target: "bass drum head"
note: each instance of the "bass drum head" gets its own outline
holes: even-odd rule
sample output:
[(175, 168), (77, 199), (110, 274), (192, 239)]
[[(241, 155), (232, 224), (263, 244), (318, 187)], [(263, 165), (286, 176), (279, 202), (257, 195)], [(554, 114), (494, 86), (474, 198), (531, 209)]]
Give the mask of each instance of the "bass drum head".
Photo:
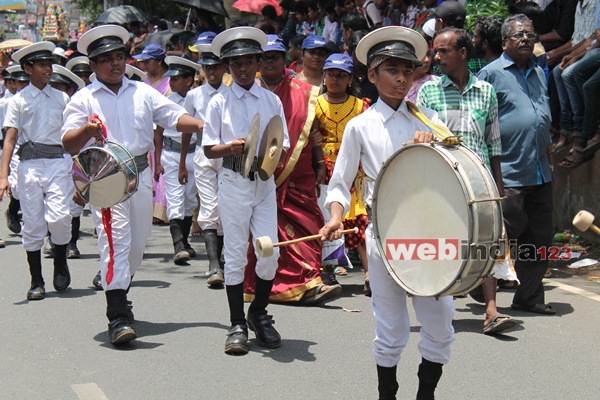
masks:
[(122, 201), (126, 196), (129, 184), (129, 179), (122, 166), (109, 151), (100, 147), (90, 147), (83, 150), (74, 158), (73, 169), (73, 177), (76, 189), (87, 202), (96, 207), (101, 208), (108, 208)]
[(470, 242), (472, 234), (470, 228), (471, 216), (463, 183), (448, 159), (432, 145), (408, 145), (396, 152), (383, 166), (377, 178), (373, 200), (373, 221), (377, 244), (385, 264), (393, 278), (406, 290), (413, 295), (426, 296), (437, 296), (453, 285), (462, 268), (463, 260), (462, 245)]

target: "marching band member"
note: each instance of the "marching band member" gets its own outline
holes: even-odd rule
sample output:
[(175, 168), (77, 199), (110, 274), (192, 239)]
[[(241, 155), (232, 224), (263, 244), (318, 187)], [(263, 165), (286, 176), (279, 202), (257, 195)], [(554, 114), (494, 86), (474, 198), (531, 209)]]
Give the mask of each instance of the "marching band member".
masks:
[(67, 95), (48, 85), (52, 74), (52, 52), (56, 46), (50, 42), (45, 41), (30, 45), (14, 53), (12, 57), (30, 77), (30, 84), (11, 100), (3, 126), (7, 128), (0, 175), (0, 199), (9, 189), (8, 174), (15, 143), (19, 143), (18, 189), (23, 215), (23, 243), (26, 251), (31, 277), (31, 287), (27, 294), (28, 300), (39, 300), (45, 298), (45, 284), (42, 274), (41, 251), (46, 233), (50, 231), (55, 247), (53, 287), (58, 291), (64, 291), (70, 285), (70, 275), (67, 263), (67, 245), (70, 239), (71, 221), (67, 200), (72, 197), (74, 188), (70, 175), (71, 159), (64, 151), (60, 138), (60, 131), (62, 124), (62, 113), (69, 99)]
[[(218, 175), (222, 165), (222, 159), (210, 159), (206, 157), (201, 146), (197, 146), (194, 158), (194, 176), (200, 200), (200, 207), (198, 215), (198, 221), (205, 243), (209, 264), (207, 284), (211, 287), (223, 286), (224, 281), (223, 272), (220, 260), (224, 243), (223, 230), (217, 207)], [(206, 83), (189, 91), (184, 106), (189, 114), (201, 120), (205, 120), (205, 112), (209, 101), (218, 93), (223, 93), (228, 88), (223, 82), (223, 77), (225, 73), (225, 66), (216, 55), (212, 54), (210, 46), (216, 34), (212, 32), (204, 32), (198, 36), (194, 49), (202, 53), (198, 62), (201, 66), (206, 77)], [(183, 146), (187, 146), (190, 139), (184, 135)], [(201, 136), (197, 139), (201, 142)]]
[[(193, 157), (196, 145), (195, 141), (184, 153), (182, 149), (182, 134), (172, 129), (165, 129), (158, 127), (155, 132), (155, 162), (154, 179), (158, 182), (160, 175), (163, 174), (166, 187), (167, 214), (170, 224), (170, 230), (174, 247), (174, 263), (178, 265), (185, 264), (191, 257), (195, 257), (196, 253), (188, 241), (192, 223), (192, 215), (197, 205), (195, 182), (186, 181), (183, 185), (180, 181), (181, 174), (180, 167), (180, 159), (184, 170), (193, 170)], [(183, 107), (187, 95), (194, 83), (195, 74), (199, 70), (199, 65), (182, 57), (168, 56), (165, 61), (169, 68), (164, 75), (170, 78), (169, 82), (172, 93), (168, 98)]]
[(255, 82), (263, 47), (267, 42), (266, 34), (258, 29), (249, 27), (236, 27), (218, 34), (212, 44), (212, 52), (219, 55), (222, 61), (227, 65), (235, 83), (223, 93), (216, 94), (209, 103), (206, 111), (205, 128), (202, 139), (205, 155), (209, 158), (223, 158), (223, 168), (219, 175), (218, 207), (227, 243), (225, 247), (225, 282), (230, 312), (231, 327), (227, 334), (225, 353), (233, 355), (248, 354), (248, 327), (255, 332), (258, 343), (261, 347), (274, 348), (281, 346), (281, 337), (272, 324), (272, 318), (266, 310), (277, 267), (279, 251), (275, 248), (273, 257), (259, 258), (256, 269), (255, 297), (249, 308), (247, 320), (244, 314), (244, 299), (243, 291), (244, 271), (247, 261), (248, 231), (254, 237), (269, 236), (273, 242), (277, 242), (277, 211), (274, 178), (270, 177), (266, 182), (257, 178), (257, 166), (253, 166), (247, 179), (241, 175), (244, 140), (254, 116), (259, 113), (261, 133), (273, 116), (279, 115), (283, 122), (284, 137), (283, 148), (290, 148), (283, 107), (278, 97), (266, 89), (259, 87)]
[[(321, 230), (323, 240), (340, 239), (344, 213), (350, 206), (350, 190), (360, 163), (365, 173), (368, 184), (363, 195), (367, 209), (371, 206), (375, 180), (384, 162), (406, 142), (425, 143), (432, 142), (431, 125), (440, 126), (447, 131), (435, 112), (425, 108), (421, 111), (429, 120), (427, 124), (418, 119), (409, 108), (404, 98), (411, 86), (413, 70), (418, 66), (428, 50), (427, 43), (421, 35), (412, 29), (401, 27), (385, 27), (371, 32), (360, 41), (355, 53), (359, 61), (368, 66), (368, 78), (377, 88), (380, 98), (372, 107), (350, 121), (347, 125), (327, 194), (326, 207), (330, 208), (331, 218)], [(407, 307), (407, 292), (390, 277), (378, 248), (371, 222), (366, 231), (367, 253), (372, 294), (372, 307), (376, 322), (376, 334), (373, 351), (377, 366), (379, 399), (395, 399), (398, 388), (396, 373), (397, 365), (410, 336), (410, 323)], [(453, 298), (449, 296), (439, 298), (414, 296), (412, 300), (417, 317), (422, 326), (419, 349), (423, 359), (418, 371), (419, 385), (417, 400), (433, 399), (436, 386), (442, 374), (442, 366), (450, 361), (450, 346), (454, 339), (454, 330), (452, 326), (453, 308)]]
[[(76, 93), (64, 112), (63, 145), (72, 155), (94, 141), (102, 139), (104, 126), (107, 138), (127, 147), (134, 156), (139, 171), (137, 192), (127, 200), (110, 208), (110, 218), (98, 208), (91, 206), (98, 234), (98, 248), (101, 258), (101, 279), (107, 302), (108, 333), (111, 343), (116, 345), (129, 342), (138, 336), (132, 325), (133, 317), (126, 295), (132, 278), (141, 262), (152, 224), (152, 178), (148, 163), (147, 153), (154, 150), (152, 123), (182, 132), (201, 132), (203, 123), (186, 114), (184, 109), (171, 101), (149, 86), (125, 78), (126, 64), (125, 43), (130, 39), (127, 30), (117, 25), (104, 25), (92, 29), (83, 34), (78, 43), (78, 50), (89, 57), (90, 65), (97, 78), (89, 85)], [(90, 121), (91, 116), (98, 116)]]
[(89, 61), (88, 57), (84, 56), (79, 56), (73, 58), (66, 63), (65, 67), (74, 74), (78, 77), (83, 80), (85, 87), (91, 83), (90, 76), (92, 73), (91, 67), (89, 65)]

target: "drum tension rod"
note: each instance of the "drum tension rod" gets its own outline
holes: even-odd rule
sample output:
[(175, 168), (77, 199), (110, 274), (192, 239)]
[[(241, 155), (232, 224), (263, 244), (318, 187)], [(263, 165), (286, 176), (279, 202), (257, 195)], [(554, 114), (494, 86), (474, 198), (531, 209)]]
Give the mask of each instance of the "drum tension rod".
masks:
[(488, 199), (474, 200), (469, 200), (469, 204), (471, 205), (476, 203), (487, 202), (497, 201), (501, 201), (507, 198), (508, 197), (504, 196), (502, 197), (492, 198)]

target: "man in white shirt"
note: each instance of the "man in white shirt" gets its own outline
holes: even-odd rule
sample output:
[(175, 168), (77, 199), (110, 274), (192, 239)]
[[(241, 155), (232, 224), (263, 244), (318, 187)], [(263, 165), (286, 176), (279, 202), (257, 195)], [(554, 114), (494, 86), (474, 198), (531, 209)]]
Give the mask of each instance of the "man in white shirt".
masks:
[(26, 251), (31, 277), (31, 285), (27, 295), (27, 300), (40, 300), (45, 298), (45, 284), (42, 274), (41, 251), (46, 233), (50, 232), (55, 247), (53, 286), (59, 292), (66, 290), (70, 284), (70, 275), (66, 259), (67, 255), (67, 245), (71, 237), (71, 216), (69, 212), (69, 202), (75, 189), (71, 180), (71, 160), (62, 147), (60, 132), (63, 120), (62, 113), (69, 99), (67, 95), (53, 88), (48, 84), (52, 74), (52, 52), (56, 46), (50, 42), (39, 42), (24, 48), (13, 54), (12, 58), (30, 77), (30, 84), (11, 99), (3, 125), (6, 130), (6, 137), (2, 157), (2, 168), (0, 174), (0, 199), (9, 189), (8, 177), (15, 144), (19, 144), (18, 186), (23, 215), (23, 244)]
[[(407, 142), (426, 143), (433, 141), (430, 128), (410, 112), (404, 99), (411, 86), (415, 66), (420, 65), (428, 50), (427, 43), (421, 35), (412, 29), (401, 27), (386, 27), (368, 34), (358, 44), (355, 54), (358, 60), (368, 66), (368, 78), (377, 88), (380, 98), (372, 107), (348, 123), (329, 186), (325, 206), (330, 208), (331, 218), (321, 230), (323, 240), (340, 239), (343, 226), (342, 219), (350, 204), (350, 191), (358, 166), (362, 165), (368, 184), (363, 194), (365, 203), (370, 210), (373, 198), (374, 183), (384, 162)], [(371, 222), (365, 232), (366, 238), (373, 311), (376, 321), (376, 336), (374, 341), (373, 352), (377, 366), (379, 389), (379, 399), (395, 399), (398, 388), (396, 369), (402, 352), (408, 341), (410, 333), (410, 323), (407, 308), (407, 292), (390, 277), (379, 251)], [(442, 365), (448, 363), (450, 356), (450, 345), (454, 339), (454, 331), (452, 326), (453, 300), (450, 295), (441, 298), (414, 296), (412, 300), (417, 317), (422, 326), (419, 347), (422, 359), (418, 374), (419, 379), (418, 400), (434, 399), (434, 392), (442, 373)], [(434, 124), (443, 125), (434, 111), (424, 108), (422, 112)]]
[(272, 257), (261, 257), (257, 254), (255, 298), (249, 308), (247, 321), (244, 314), (243, 293), (244, 269), (247, 263), (248, 231), (256, 238), (268, 235), (273, 242), (277, 242), (277, 212), (274, 177), (264, 181), (258, 178), (256, 160), (248, 177), (242, 176), (242, 157), (245, 139), (255, 115), (260, 114), (260, 133), (264, 131), (271, 118), (277, 115), (282, 119), (284, 135), (283, 148), (289, 148), (289, 141), (282, 103), (276, 95), (255, 83), (255, 77), (258, 70), (263, 47), (267, 42), (267, 36), (257, 28), (239, 27), (224, 31), (215, 38), (212, 44), (212, 52), (219, 55), (222, 61), (227, 64), (235, 82), (227, 91), (215, 95), (209, 103), (206, 113), (202, 143), (207, 158), (223, 158), (223, 168), (219, 175), (218, 205), (224, 233), (227, 238), (225, 249), (225, 282), (230, 311), (231, 327), (227, 334), (225, 353), (233, 355), (243, 355), (248, 353), (248, 327), (255, 332), (259, 346), (273, 348), (281, 346), (281, 337), (272, 325), (272, 318), (266, 310), (277, 267), (278, 249), (274, 249)]
[(154, 124), (182, 132), (192, 133), (202, 131), (203, 123), (186, 114), (184, 109), (166, 98), (153, 88), (143, 83), (131, 81), (125, 77), (126, 65), (125, 43), (129, 40), (129, 33), (124, 28), (114, 25), (103, 25), (86, 32), (78, 41), (78, 50), (89, 57), (90, 65), (97, 78), (89, 85), (76, 93), (65, 110), (62, 133), (64, 148), (74, 155), (84, 147), (103, 138), (103, 127), (108, 139), (125, 146), (134, 156), (139, 173), (137, 190), (129, 199), (110, 208), (110, 213), (92, 206), (98, 237), (98, 248), (101, 259), (101, 279), (107, 302), (108, 333), (111, 343), (115, 345), (126, 343), (136, 338), (137, 334), (132, 326), (133, 316), (126, 296), (133, 276), (142, 259), (146, 243), (151, 231), (152, 215), (152, 178), (148, 163), (147, 154), (154, 150)]

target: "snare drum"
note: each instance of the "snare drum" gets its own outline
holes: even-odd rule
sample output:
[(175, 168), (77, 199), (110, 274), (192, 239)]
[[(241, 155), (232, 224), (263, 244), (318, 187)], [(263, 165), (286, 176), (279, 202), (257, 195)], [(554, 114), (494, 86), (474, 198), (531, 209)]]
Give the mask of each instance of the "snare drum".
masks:
[(92, 205), (99, 208), (108, 208), (126, 200), (134, 194), (138, 186), (138, 171), (134, 157), (128, 149), (117, 143), (110, 141), (94, 142), (91, 146), (80, 151), (78, 155), (73, 157), (73, 178), (77, 192), (88, 202)]
[(432, 143), (408, 145), (395, 152), (381, 168), (375, 184), (372, 208), (373, 213), (372, 220), (377, 245), (386, 266), (393, 279), (408, 292), (414, 295), (439, 297), (467, 293), (481, 283), (489, 274), (493, 266), (502, 232), (502, 212), (497, 188), (492, 176), (482, 159), (471, 150), (461, 145), (447, 146)]

